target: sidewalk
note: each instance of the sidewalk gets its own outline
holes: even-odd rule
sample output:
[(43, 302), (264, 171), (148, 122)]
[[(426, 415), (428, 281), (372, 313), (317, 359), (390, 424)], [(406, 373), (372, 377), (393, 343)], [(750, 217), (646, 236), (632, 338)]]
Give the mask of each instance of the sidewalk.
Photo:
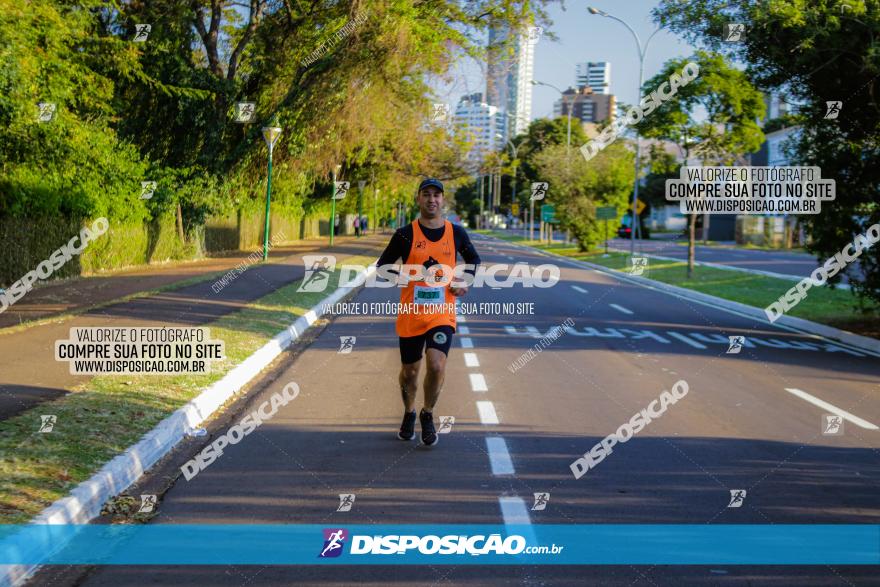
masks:
[[(254, 264), (216, 294), (211, 287), (222, 274), (245, 261), (250, 251), (191, 263), (144, 267), (105, 276), (96, 276), (50, 284), (34, 290), (0, 316), (0, 420), (4, 420), (47, 400), (55, 399), (92, 377), (70, 375), (68, 364), (54, 360), (54, 342), (66, 338), (71, 327), (203, 325), (240, 309), (248, 303), (303, 277), (302, 255), (319, 252), (336, 255), (338, 263), (351, 256), (380, 253), (389, 236), (379, 234), (362, 237), (339, 237), (332, 248), (327, 246), (327, 239), (314, 239), (271, 249), (269, 264)], [(18, 329), (19, 319), (37, 319), (42, 321), (22, 330)], [(161, 288), (168, 288), (157, 293), (128, 300), (123, 299), (145, 291), (154, 291)], [(74, 316), (56, 316), (63, 312), (82, 312)]]

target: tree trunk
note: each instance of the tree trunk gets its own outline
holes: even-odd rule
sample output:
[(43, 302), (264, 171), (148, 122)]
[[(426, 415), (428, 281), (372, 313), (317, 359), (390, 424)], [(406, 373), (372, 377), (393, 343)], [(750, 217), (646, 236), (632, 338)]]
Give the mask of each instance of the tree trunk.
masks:
[(181, 244), (185, 244), (185, 238), (183, 226), (182, 215), (182, 210), (181, 205), (178, 201), (177, 206), (177, 227), (180, 240)]
[(695, 238), (696, 214), (691, 214), (689, 221), (688, 257), (687, 274), (688, 279), (693, 278), (693, 273), (695, 258)]

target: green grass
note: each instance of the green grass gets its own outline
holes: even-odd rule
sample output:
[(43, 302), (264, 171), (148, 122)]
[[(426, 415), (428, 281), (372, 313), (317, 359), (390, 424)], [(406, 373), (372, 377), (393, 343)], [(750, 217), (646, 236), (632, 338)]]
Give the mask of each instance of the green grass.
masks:
[[(337, 286), (339, 274), (337, 269), (326, 292), (297, 293), (298, 281), (251, 303), (241, 310), (205, 325), (211, 329), (211, 338), (224, 340), (226, 360), (212, 362), (212, 373), (201, 375), (97, 376), (57, 400), (45, 402), (34, 408), (0, 423), (0, 522), (5, 524), (24, 523), (54, 501), (64, 496), (74, 487), (91, 476), (107, 462), (133, 444), (163, 419), (216, 381), (331, 292)], [(52, 432), (39, 434), (40, 415), (55, 414), (58, 419)], [(346, 259), (346, 264), (369, 264), (374, 258), (365, 256)]]
[[(781, 252), (804, 253), (808, 252), (802, 247), (795, 247), (787, 249), (782, 247), (777, 247), (766, 245), (760, 245), (749, 243), (738, 245), (731, 245), (718, 243), (714, 241), (710, 241), (704, 242), (698, 239), (695, 244), (702, 246), (730, 249), (749, 250), (756, 250), (774, 252)], [(681, 246), (687, 246), (688, 242), (676, 241), (674, 244)]]
[[(734, 301), (763, 309), (797, 283), (793, 280), (788, 280), (736, 271), (695, 265), (693, 278), (687, 279), (687, 266), (685, 262), (657, 260), (649, 257), (648, 266), (642, 277)], [(857, 299), (850, 290), (815, 287), (809, 290), (807, 297), (785, 314), (839, 327), (855, 327), (869, 318), (858, 308)], [(603, 251), (579, 252), (576, 246), (557, 243), (550, 245), (535, 242), (530, 246), (617, 270), (627, 271), (629, 267), (629, 254), (610, 251), (608, 258), (603, 256)], [(509, 241), (530, 245), (526, 238), (488, 231), (482, 232)], [(869, 307), (869, 317), (880, 314), (880, 306)], [(869, 327), (865, 334), (872, 334), (873, 328)]]

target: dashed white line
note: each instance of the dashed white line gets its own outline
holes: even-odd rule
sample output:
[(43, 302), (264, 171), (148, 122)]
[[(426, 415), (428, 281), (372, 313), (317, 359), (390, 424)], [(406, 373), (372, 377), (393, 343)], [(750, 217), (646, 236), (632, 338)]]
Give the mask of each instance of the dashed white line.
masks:
[(572, 289), (585, 294), (589, 292), (587, 290), (575, 285), (571, 285)]
[(459, 339), (462, 348), (474, 348), (473, 342), (471, 338), (467, 337), (463, 337)]
[(668, 335), (681, 341), (695, 348), (700, 349), (706, 349), (707, 347), (701, 343), (691, 339), (688, 337), (679, 333), (672, 331), (667, 331)]
[(497, 414), (493, 404), (491, 401), (476, 401), (481, 423), (487, 425), (497, 425), (499, 422)]
[(479, 367), (480, 364), (476, 353), (467, 352), (469, 353), (464, 353), (464, 357), (465, 363), (467, 367)]
[(525, 501), (519, 497), (499, 497), (499, 503), (505, 526), (520, 525), (530, 525), (531, 521)]
[(493, 475), (499, 476), (504, 475), (511, 475), (515, 473), (512, 461), (507, 446), (506, 442), (502, 437), (493, 436), (486, 438), (487, 451), (489, 455), (491, 468)]
[(459, 334), (464, 335), (470, 334), (469, 328), (466, 326), (459, 326), (457, 330), (458, 335)]
[(852, 414), (799, 389), (793, 388), (785, 388), (788, 392), (830, 412), (862, 428), (870, 430), (878, 430), (878, 426), (875, 425)]
[(471, 373), (469, 375), (472, 391), (477, 392), (484, 392), (488, 390), (484, 375), (480, 373)]
[(634, 314), (632, 311), (617, 304), (609, 304), (609, 306), (625, 314), (631, 315)]

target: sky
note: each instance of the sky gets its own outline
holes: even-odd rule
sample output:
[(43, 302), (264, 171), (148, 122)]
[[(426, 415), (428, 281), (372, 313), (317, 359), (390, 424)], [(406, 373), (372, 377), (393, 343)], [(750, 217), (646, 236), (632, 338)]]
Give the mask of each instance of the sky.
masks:
[[(586, 8), (591, 5), (627, 22), (637, 32), (643, 44), (655, 29), (650, 17), (650, 11), (659, 3), (655, 0), (566, 0), (566, 11), (556, 2), (547, 7), (552, 23), (548, 27), (558, 38), (557, 42), (544, 37), (535, 46), (534, 79), (557, 86), (563, 90), (575, 84), (575, 64), (586, 61), (607, 61), (611, 63), (611, 92), (620, 103), (636, 104), (639, 62), (635, 40), (623, 24), (611, 19), (589, 13)], [(437, 95), (440, 101), (450, 104), (453, 110), (462, 95), (474, 92), (485, 92), (485, 65), (463, 59), (453, 67), (454, 82), (437, 86)], [(647, 50), (643, 78), (648, 79), (660, 70), (664, 62), (672, 58), (692, 55), (694, 48), (667, 31), (660, 31), (652, 40)], [(553, 117), (553, 103), (560, 96), (554, 89), (536, 85), (533, 89), (532, 118)]]

